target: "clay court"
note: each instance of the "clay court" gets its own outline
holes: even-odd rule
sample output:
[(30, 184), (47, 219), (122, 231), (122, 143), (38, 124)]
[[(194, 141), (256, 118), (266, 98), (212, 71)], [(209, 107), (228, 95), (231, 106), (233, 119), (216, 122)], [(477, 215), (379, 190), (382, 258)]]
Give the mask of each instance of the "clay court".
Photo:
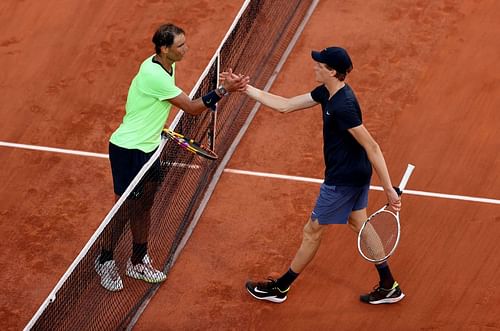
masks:
[[(280, 305), (255, 300), (246, 293), (244, 281), (285, 272), (301, 240), (301, 232), (315, 202), (323, 172), (321, 111), (319, 107), (284, 115), (261, 107), (232, 157), (192, 235), (165, 282), (144, 311), (133, 330), (500, 330), (500, 256), (497, 251), (500, 228), (500, 77), (499, 0), (344, 1), (320, 1), (270, 91), (287, 97), (308, 92), (315, 87), (311, 50), (339, 44), (349, 50), (355, 67), (348, 79), (362, 106), (364, 124), (382, 147), (394, 183), (399, 180), (408, 162), (417, 165), (403, 200), (401, 244), (389, 263), (407, 298), (395, 305), (369, 306), (359, 302), (358, 295), (372, 289), (378, 280), (375, 268), (358, 255), (354, 234), (345, 226), (331, 226), (316, 257), (296, 281), (286, 302)], [(113, 206), (112, 178), (107, 158), (75, 155), (5, 146), (7, 142), (106, 154), (109, 138), (122, 119), (128, 86), (142, 60), (153, 52), (149, 37), (158, 25), (169, 20), (183, 27), (191, 50), (177, 68), (177, 83), (186, 93), (190, 91), (224, 37), (243, 1), (145, 1), (4, 1), (0, 5), (1, 128), (0, 133), (0, 218), (2, 226), (0, 234), (0, 322), (2, 330), (22, 330)], [(232, 169), (309, 178), (311, 182), (237, 174)], [(382, 191), (370, 191), (369, 213), (386, 201)], [(379, 185), (376, 174), (371, 185)]]

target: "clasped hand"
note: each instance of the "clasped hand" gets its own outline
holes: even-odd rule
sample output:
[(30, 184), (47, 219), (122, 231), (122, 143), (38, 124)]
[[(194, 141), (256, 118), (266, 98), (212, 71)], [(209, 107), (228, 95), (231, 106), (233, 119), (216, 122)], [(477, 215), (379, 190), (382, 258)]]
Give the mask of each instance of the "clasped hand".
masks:
[(228, 92), (244, 92), (250, 80), (249, 76), (241, 75), (243, 74), (238, 74), (238, 75), (233, 73), (231, 68), (229, 68), (228, 71), (221, 72), (219, 75), (220, 82)]

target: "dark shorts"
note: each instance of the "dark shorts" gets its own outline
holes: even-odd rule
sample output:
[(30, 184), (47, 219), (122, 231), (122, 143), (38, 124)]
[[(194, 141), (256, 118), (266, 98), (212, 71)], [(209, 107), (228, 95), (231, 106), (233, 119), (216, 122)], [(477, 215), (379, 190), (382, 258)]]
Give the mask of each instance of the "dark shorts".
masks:
[(360, 187), (344, 186), (331, 186), (323, 183), (321, 186), (319, 195), (315, 206), (311, 214), (311, 220), (318, 220), (318, 224), (347, 224), (349, 216), (352, 211), (360, 210), (366, 208), (368, 203), (368, 197), (369, 185)]
[[(114, 190), (115, 194), (121, 196), (141, 169), (148, 161), (155, 152), (157, 150), (147, 153), (137, 149), (128, 149), (117, 146), (109, 142), (109, 156), (113, 180)], [(133, 198), (141, 195), (144, 185), (149, 182), (158, 183), (161, 181), (161, 173), (160, 160), (158, 158), (151, 167), (140, 182), (134, 189), (132, 193)]]

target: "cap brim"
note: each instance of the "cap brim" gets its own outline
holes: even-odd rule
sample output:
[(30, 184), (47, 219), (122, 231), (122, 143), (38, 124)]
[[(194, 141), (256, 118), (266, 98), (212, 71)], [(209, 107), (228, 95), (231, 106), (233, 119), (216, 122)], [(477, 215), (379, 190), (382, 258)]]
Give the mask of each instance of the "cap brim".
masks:
[(324, 60), (322, 56), (321, 57), (321, 52), (317, 51), (312, 51), (311, 54), (311, 56), (313, 59), (314, 60), (321, 63), (324, 63)]

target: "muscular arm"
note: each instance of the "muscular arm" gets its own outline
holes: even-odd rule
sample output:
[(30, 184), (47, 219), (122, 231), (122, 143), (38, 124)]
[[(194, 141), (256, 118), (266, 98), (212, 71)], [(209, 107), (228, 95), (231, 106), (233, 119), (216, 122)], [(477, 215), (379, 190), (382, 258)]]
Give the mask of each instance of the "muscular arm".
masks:
[(312, 99), (310, 93), (305, 94), (297, 96), (291, 98), (287, 98), (272, 94), (261, 90), (247, 84), (246, 94), (251, 98), (263, 104), (268, 107), (272, 108), (282, 113), (286, 113), (315, 106), (318, 103)]
[[(203, 101), (203, 97), (193, 100), (191, 100), (187, 94), (181, 91), (181, 94), (171, 99), (168, 99), (168, 102), (188, 113), (192, 115), (197, 115), (203, 112), (207, 107)], [(249, 81), (249, 76), (235, 75), (233, 74), (230, 68), (224, 77), (223, 85), (227, 91), (231, 92), (240, 91), (244, 91)], [(219, 90), (219, 88), (214, 90), (220, 100), (223, 96)], [(206, 95), (207, 99), (204, 101), (210, 102), (208, 100), (213, 99), (209, 94)]]
[(368, 157), (378, 176), (381, 181), (382, 185), (392, 208), (399, 211), (401, 204), (400, 199), (393, 188), (386, 163), (382, 152), (379, 145), (373, 138), (365, 127), (362, 125), (349, 129), (349, 131), (359, 144), (362, 145), (367, 153)]
[(203, 102), (201, 97), (192, 101), (185, 92), (183, 92), (176, 97), (166, 100), (176, 107), (192, 115), (196, 115), (200, 114), (207, 109)]

